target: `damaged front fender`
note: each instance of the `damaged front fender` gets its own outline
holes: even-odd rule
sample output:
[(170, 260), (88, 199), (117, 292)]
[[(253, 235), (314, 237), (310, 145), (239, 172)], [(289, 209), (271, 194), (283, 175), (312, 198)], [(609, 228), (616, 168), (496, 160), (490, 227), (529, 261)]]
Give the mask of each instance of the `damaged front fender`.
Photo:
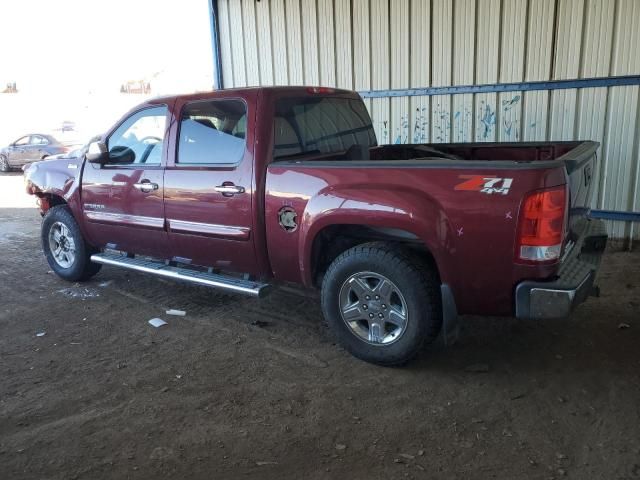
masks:
[(81, 175), (82, 163), (82, 159), (57, 159), (55, 160), (47, 160), (33, 163), (24, 170), (24, 177), (26, 192), (39, 198), (39, 204), (43, 214), (53, 205), (61, 203), (74, 204), (76, 199)]

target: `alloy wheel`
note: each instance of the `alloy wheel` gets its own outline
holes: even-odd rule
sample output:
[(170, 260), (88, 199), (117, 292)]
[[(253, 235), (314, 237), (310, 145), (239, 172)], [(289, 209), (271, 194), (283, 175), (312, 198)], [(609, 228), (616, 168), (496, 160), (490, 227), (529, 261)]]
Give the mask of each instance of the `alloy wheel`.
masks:
[(76, 248), (74, 240), (68, 227), (61, 222), (55, 222), (51, 227), (48, 238), (49, 238), (49, 247), (53, 257), (57, 264), (63, 268), (68, 268), (72, 267), (75, 261), (76, 252)]
[(352, 275), (344, 282), (340, 290), (339, 297), (340, 312), (343, 320), (352, 333), (367, 343), (374, 345), (388, 345), (397, 341), (405, 333), (409, 317), (407, 303), (399, 288), (390, 280), (384, 276), (374, 272), (360, 272)]

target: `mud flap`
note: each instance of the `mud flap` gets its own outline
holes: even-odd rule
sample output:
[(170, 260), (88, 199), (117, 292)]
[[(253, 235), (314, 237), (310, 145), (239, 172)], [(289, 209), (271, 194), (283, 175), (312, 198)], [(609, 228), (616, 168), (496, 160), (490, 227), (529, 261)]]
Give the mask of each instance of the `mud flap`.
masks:
[(457, 341), (459, 337), (460, 327), (459, 319), (454, 297), (450, 287), (446, 284), (442, 284), (441, 287), (442, 309), (443, 319), (440, 337), (442, 344), (446, 347), (454, 345)]

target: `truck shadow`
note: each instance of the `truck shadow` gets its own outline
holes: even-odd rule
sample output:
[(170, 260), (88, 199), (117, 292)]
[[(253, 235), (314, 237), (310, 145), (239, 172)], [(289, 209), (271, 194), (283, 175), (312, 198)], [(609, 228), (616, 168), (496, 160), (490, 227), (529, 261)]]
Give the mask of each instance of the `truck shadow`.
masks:
[(461, 317), (461, 333), (455, 345), (445, 347), (440, 339), (426, 348), (408, 368), (417, 371), (461, 372), (467, 374), (527, 374), (559, 372), (626, 373), (637, 377), (640, 364), (640, 330), (637, 323), (639, 317), (637, 303), (630, 299), (626, 301), (604, 307), (604, 302), (593, 300), (582, 306), (568, 318), (559, 320), (529, 321), (507, 318)]
[[(623, 273), (611, 272), (602, 274), (603, 297), (590, 299), (565, 320), (526, 321), (510, 318), (463, 316), (460, 320), (461, 330), (457, 343), (444, 348), (440, 339), (425, 348), (416, 359), (402, 369), (411, 375), (429, 376), (440, 373), (450, 375), (476, 375), (478, 379), (494, 380), (503, 376), (526, 374), (532, 379), (541, 374), (589, 372), (596, 375), (622, 374), (637, 377), (640, 365), (640, 323), (640, 304), (636, 293), (639, 280), (633, 267), (631, 272)], [(317, 295), (290, 289), (279, 289), (262, 300), (221, 293), (201, 287), (174, 283), (106, 267), (93, 282), (98, 283), (113, 280), (110, 288), (120, 291), (134, 291), (137, 299), (150, 305), (187, 310), (190, 315), (205, 319), (211, 316), (223, 316), (252, 331), (265, 330), (276, 344), (280, 342), (302, 352), (311, 352), (329, 364), (344, 364), (361, 363), (335, 345), (335, 340), (322, 316)], [(256, 334), (254, 340), (260, 342), (260, 336)], [(630, 259), (621, 259), (628, 264)]]

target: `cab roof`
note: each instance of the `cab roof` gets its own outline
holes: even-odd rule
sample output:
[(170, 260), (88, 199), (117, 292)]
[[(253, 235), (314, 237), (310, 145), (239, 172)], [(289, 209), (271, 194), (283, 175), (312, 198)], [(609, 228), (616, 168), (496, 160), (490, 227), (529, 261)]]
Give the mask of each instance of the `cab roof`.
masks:
[(311, 86), (258, 86), (256, 87), (244, 87), (213, 90), (184, 94), (157, 97), (148, 100), (148, 103), (160, 103), (171, 102), (178, 99), (189, 100), (205, 99), (214, 97), (218, 94), (231, 95), (235, 93), (240, 94), (250, 92), (263, 92), (306, 96), (315, 94), (320, 95), (330, 95), (334, 94), (343, 95), (359, 95), (355, 91), (331, 87)]

